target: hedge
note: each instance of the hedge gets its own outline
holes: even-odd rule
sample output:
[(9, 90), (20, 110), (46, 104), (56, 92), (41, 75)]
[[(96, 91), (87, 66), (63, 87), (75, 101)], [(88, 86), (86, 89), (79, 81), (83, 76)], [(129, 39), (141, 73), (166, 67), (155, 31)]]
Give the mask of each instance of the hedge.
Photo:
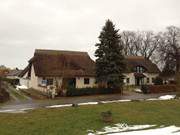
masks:
[(120, 92), (122, 91), (113, 89), (105, 88), (68, 88), (67, 93), (66, 91), (66, 96), (78, 96), (89, 95), (104, 94), (121, 93)]
[(10, 99), (9, 93), (4, 89), (2, 85), (3, 85), (1, 79), (0, 80), (0, 103), (4, 102)]
[(142, 90), (144, 94), (151, 93), (160, 93), (173, 92), (177, 91), (177, 86), (175, 85), (142, 85), (141, 90)]
[(0, 80), (4, 81), (8, 83), (9, 83), (14, 86), (19, 84), (19, 79), (15, 79), (5, 78), (0, 77)]

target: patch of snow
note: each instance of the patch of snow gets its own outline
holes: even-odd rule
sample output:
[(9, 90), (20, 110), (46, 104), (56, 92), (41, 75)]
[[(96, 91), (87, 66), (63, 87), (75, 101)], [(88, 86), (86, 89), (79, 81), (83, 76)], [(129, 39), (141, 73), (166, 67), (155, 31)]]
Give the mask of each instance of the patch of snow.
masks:
[(142, 130), (138, 131), (134, 131), (126, 132), (118, 133), (106, 134), (109, 135), (180, 135), (180, 128), (175, 126), (168, 126), (170, 127), (166, 127), (154, 129)]
[(128, 131), (136, 130), (140, 130), (144, 129), (151, 128), (155, 127), (157, 125), (136, 125), (130, 126), (126, 124), (115, 124), (115, 126), (113, 127), (108, 126), (102, 129), (104, 130), (100, 131), (97, 131), (93, 132), (95, 133), (91, 132), (87, 135), (99, 135), (110, 134), (114, 135), (111, 133), (118, 133)]
[(138, 88), (134, 89), (134, 91), (138, 93), (142, 93), (142, 90), (140, 89), (136, 89)]
[(0, 110), (0, 113), (26, 113), (27, 110), (31, 110), (35, 108), (23, 108), (21, 109), (10, 109), (4, 110)]
[[(159, 135), (180, 135), (180, 127), (173, 126), (165, 127), (163, 126), (159, 128), (156, 128), (156, 125), (137, 125), (129, 126), (126, 124), (115, 124), (115, 126), (113, 127), (108, 127), (110, 126), (103, 128), (103, 131), (97, 131), (93, 132), (91, 130), (91, 132), (89, 131), (88, 135), (104, 135), (102, 134), (111, 135), (152, 135), (150, 134)], [(149, 128), (153, 128), (154, 129), (149, 129)]]
[(114, 100), (110, 101), (102, 101), (99, 103), (104, 103), (104, 104), (108, 103), (112, 103), (125, 102), (130, 102), (132, 100)]
[(81, 103), (77, 104), (81, 106), (82, 105), (95, 105), (99, 103), (97, 102), (88, 102), (86, 103)]
[(16, 88), (17, 90), (24, 89), (28, 89), (28, 87), (24, 85), (17, 85)]
[(175, 95), (167, 95), (163, 96), (160, 96), (159, 99), (162, 100), (168, 100), (173, 99), (177, 96)]
[(73, 105), (71, 104), (65, 104), (63, 105), (58, 105), (46, 106), (46, 108), (56, 108), (67, 107), (71, 107)]

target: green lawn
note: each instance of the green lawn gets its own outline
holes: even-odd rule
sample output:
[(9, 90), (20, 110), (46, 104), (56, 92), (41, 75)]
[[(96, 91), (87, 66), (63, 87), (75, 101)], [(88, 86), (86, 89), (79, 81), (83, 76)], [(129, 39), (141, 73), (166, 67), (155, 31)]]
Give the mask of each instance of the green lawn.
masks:
[(16, 134), (21, 135), (83, 135), (87, 134), (87, 130), (90, 129), (95, 130), (95, 129), (99, 130), (103, 127), (107, 125), (101, 121), (100, 117), (100, 113), (103, 111), (111, 110), (113, 114), (114, 123), (140, 124), (146, 124), (169, 125), (173, 125), (180, 126), (180, 100), (172, 100), (170, 101), (157, 101), (135, 102), (117, 103), (107, 104), (91, 105), (83, 106), (75, 108), (71, 107), (55, 109), (42, 109), (34, 110), (24, 114), (0, 114), (0, 135), (12, 135)]

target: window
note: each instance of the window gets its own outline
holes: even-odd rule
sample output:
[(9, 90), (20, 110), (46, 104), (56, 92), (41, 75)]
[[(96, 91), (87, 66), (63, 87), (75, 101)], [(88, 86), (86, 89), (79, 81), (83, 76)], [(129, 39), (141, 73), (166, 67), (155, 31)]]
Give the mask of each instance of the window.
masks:
[(84, 84), (89, 84), (89, 78), (84, 78)]
[(47, 80), (43, 77), (41, 82), (40, 85), (42, 86), (46, 86), (47, 84)]
[(129, 85), (130, 80), (128, 77), (126, 80), (127, 85), (128, 83)]
[(135, 70), (137, 73), (141, 73), (145, 72), (145, 68), (141, 66), (137, 66)]
[(155, 79), (156, 78), (152, 78), (152, 83), (154, 83)]
[(147, 82), (148, 84), (150, 80), (148, 79), (150, 78), (147, 78)]
[(53, 85), (53, 79), (47, 79), (47, 85)]

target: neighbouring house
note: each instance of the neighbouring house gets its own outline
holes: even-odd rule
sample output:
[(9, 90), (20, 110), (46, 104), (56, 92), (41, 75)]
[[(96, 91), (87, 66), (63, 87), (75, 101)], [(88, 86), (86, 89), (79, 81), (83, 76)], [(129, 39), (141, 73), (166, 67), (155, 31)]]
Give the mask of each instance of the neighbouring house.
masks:
[[(36, 89), (42, 91), (47, 91), (51, 87), (55, 87), (58, 93), (60, 92), (68, 87), (80, 88), (93, 87), (97, 87), (95, 76), (95, 63), (89, 56), (87, 52), (65, 51), (48, 50), (44, 50), (36, 49), (33, 58), (30, 59), (27, 67), (21, 72), (20, 77), (21, 77), (20, 82), (21, 85), (26, 85), (27, 87)], [(126, 57), (127, 64), (127, 68), (124, 74), (125, 78), (124, 81), (126, 85), (136, 85), (149, 84), (153, 84), (153, 80), (159, 75), (159, 71), (158, 67), (149, 60), (148, 60), (143, 57), (135, 56), (131, 56)]]
[(33, 88), (41, 91), (45, 91), (46, 92), (48, 88), (52, 86), (56, 87), (57, 93), (60, 92), (68, 87), (82, 88), (89, 87), (94, 87), (96, 86), (95, 75), (95, 63), (89, 56), (87, 52), (69, 51), (44, 50), (36, 49), (33, 58), (29, 60), (29, 63), (27, 67), (21, 72), (20, 77), (21, 77), (20, 82), (21, 85), (25, 85), (30, 88), (32, 87)]
[(146, 59), (142, 56), (127, 56), (126, 58), (127, 64), (127, 68), (125, 73), (124, 74), (125, 77), (124, 82), (127, 85), (137, 85), (137, 86), (145, 84), (150, 85), (152, 85), (155, 78), (159, 76), (160, 71), (156, 64), (152, 63), (150, 60)]
[(18, 79), (20, 74), (21, 74), (22, 70), (20, 70), (17, 68), (14, 69), (9, 71), (9, 72), (6, 76), (7, 78), (12, 79)]

